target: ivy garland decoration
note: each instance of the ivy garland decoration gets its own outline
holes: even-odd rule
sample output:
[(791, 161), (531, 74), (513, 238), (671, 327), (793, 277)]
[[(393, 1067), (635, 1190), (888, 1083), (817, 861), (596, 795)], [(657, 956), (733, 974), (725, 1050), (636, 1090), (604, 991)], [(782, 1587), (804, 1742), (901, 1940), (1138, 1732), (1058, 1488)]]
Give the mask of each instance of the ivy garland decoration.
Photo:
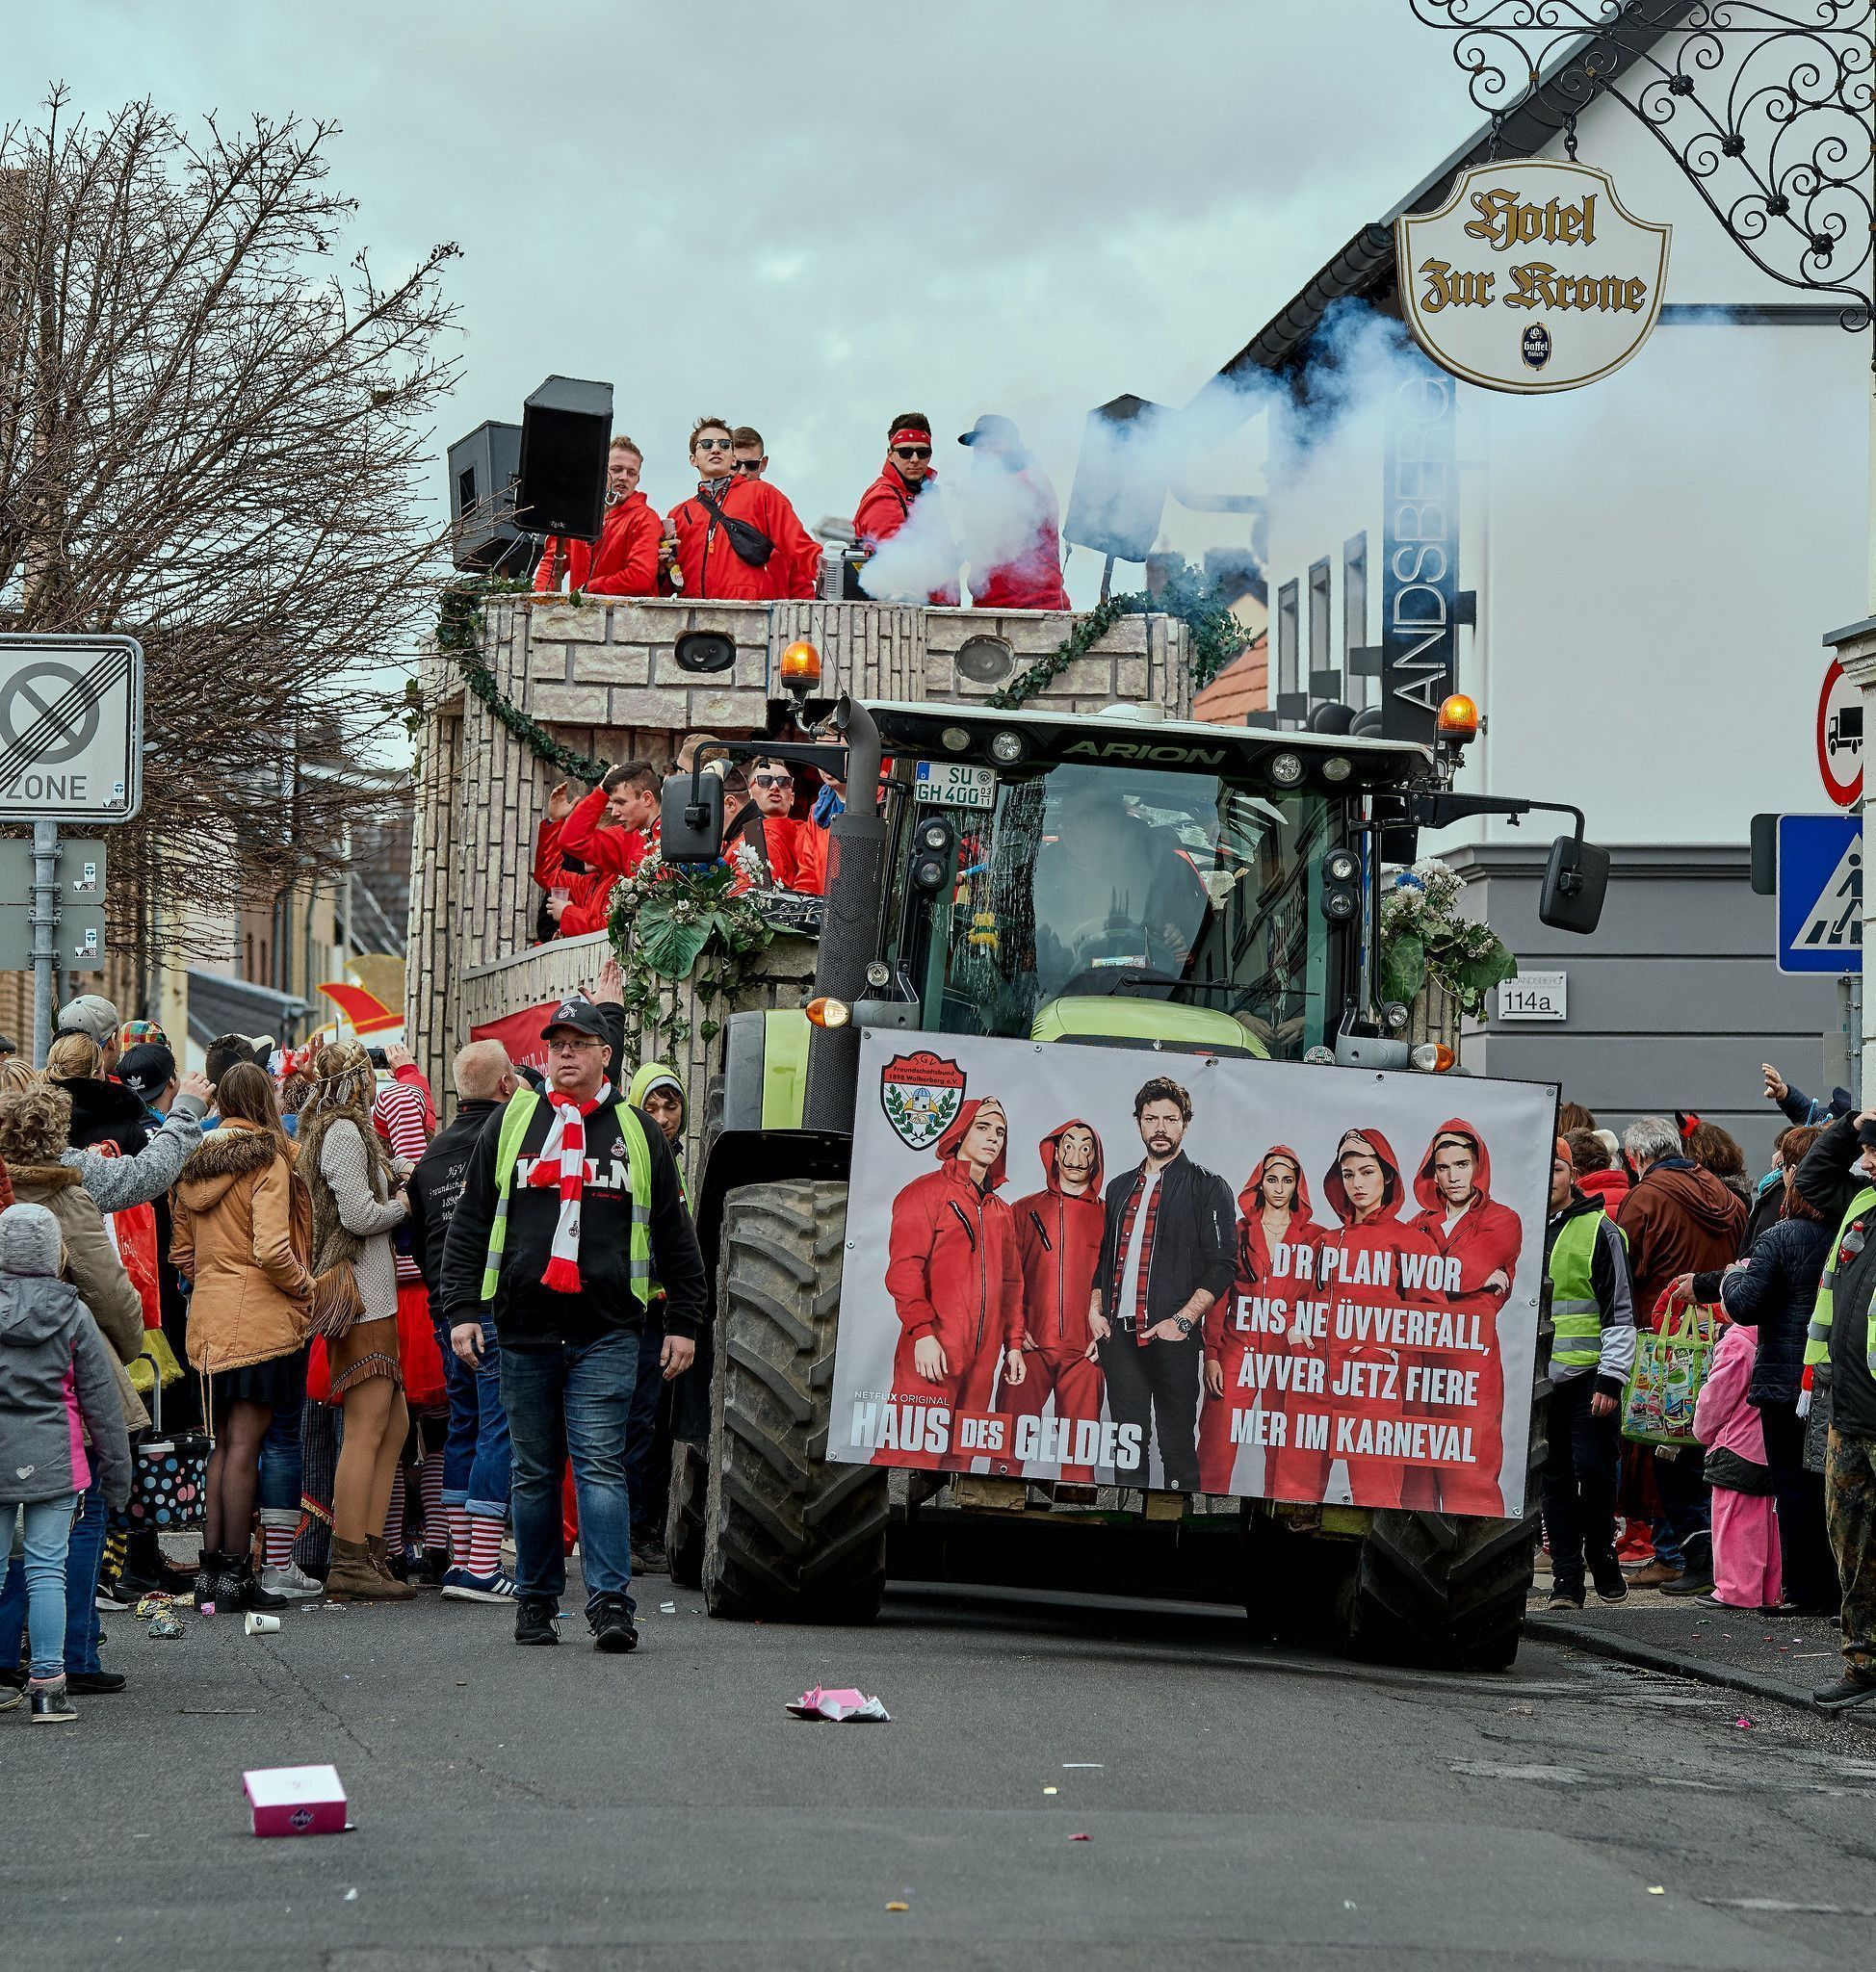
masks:
[(771, 942), (775, 929), (763, 918), (754, 893), (735, 889), (743, 875), (761, 876), (761, 865), (752, 848), (741, 843), (724, 858), (708, 867), (665, 863), (654, 850), (612, 892), (608, 932), (624, 976), (622, 998), (629, 1042), (637, 1051), (648, 1032), (659, 1054), (685, 1049), (692, 1026), (682, 998), (682, 983), (690, 981), (702, 1018), (696, 1030), (707, 1043), (720, 1031), (717, 1004), (741, 983), (748, 963)]
[[(436, 637), (437, 648), (456, 662), (469, 689), (489, 708), (491, 714), (541, 758), (567, 776), (590, 784), (598, 784), (611, 763), (586, 757), (564, 744), (503, 694), (482, 656), (483, 605), (487, 595), (530, 590), (529, 583), (511, 579), (488, 578), (447, 584), (439, 594)], [(586, 607), (586, 598), (578, 594), (557, 598), (560, 604)]]
[(1159, 612), (1174, 616), (1186, 626), (1189, 641), (1189, 665), (1195, 688), (1202, 689), (1249, 646), (1251, 636), (1231, 612), (1219, 585), (1192, 564), (1183, 560), (1168, 571), (1159, 595), (1139, 592), (1110, 597), (1081, 616), (1056, 649), (1021, 672), (989, 697), (987, 704), (997, 710), (1015, 711), (1050, 684), (1077, 659), (1089, 653), (1104, 636), (1127, 616)]

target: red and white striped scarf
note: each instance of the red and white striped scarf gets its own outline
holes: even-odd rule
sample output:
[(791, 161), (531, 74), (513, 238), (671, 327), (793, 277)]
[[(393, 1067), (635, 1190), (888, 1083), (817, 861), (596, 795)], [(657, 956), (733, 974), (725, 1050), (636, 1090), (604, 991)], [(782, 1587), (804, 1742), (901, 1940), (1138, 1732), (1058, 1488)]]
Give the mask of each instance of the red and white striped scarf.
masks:
[(592, 1099), (579, 1103), (547, 1092), (555, 1106), (554, 1120), (528, 1180), (530, 1186), (558, 1185), (560, 1196), (560, 1213), (551, 1243), (550, 1259), (542, 1279), (546, 1288), (575, 1294), (582, 1288), (579, 1261), (582, 1198), (586, 1167), (586, 1118), (613, 1100), (612, 1086), (607, 1080)]

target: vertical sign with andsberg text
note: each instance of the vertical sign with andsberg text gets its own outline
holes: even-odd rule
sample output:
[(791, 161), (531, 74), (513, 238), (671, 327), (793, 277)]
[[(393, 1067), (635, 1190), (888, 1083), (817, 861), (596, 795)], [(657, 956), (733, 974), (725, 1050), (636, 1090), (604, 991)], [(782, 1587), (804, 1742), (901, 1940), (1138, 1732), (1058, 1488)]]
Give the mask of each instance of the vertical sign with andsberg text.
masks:
[(1403, 355), (1400, 379), (1389, 394), (1384, 453), (1382, 612), (1382, 735), (1388, 739), (1433, 744), (1440, 703), (1456, 688), (1455, 606), (1457, 594), (1458, 502), (1455, 379), (1416, 351)]

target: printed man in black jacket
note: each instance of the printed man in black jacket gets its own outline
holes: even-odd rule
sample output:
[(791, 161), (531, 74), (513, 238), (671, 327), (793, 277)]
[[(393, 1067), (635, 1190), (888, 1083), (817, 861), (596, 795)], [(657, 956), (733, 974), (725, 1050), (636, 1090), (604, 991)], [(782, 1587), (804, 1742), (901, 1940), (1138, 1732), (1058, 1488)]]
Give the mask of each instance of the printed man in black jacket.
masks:
[(1134, 1483), (1146, 1483), (1150, 1418), (1157, 1431), (1165, 1487), (1192, 1492), (1199, 1485), (1196, 1438), (1205, 1313), (1230, 1287), (1235, 1272), (1235, 1205), (1224, 1180), (1187, 1160), (1180, 1147), (1193, 1112), (1188, 1093), (1177, 1083), (1161, 1077), (1146, 1082), (1135, 1096), (1134, 1116), (1147, 1155), (1140, 1165), (1113, 1180), (1106, 1191), (1106, 1224), (1090, 1308), (1090, 1329), (1097, 1340), (1112, 1421), (1138, 1425), (1143, 1463)]
[(590, 1001), (567, 1000), (542, 1029), (549, 1066), (544, 1095), (519, 1094), (479, 1134), (445, 1242), (442, 1287), (454, 1351), (468, 1362), (480, 1354), (484, 1317), (491, 1317), (501, 1344), (501, 1392), (512, 1440), (519, 1644), (552, 1644), (564, 1575), (560, 1502), (561, 1466), (571, 1454), (589, 1618), (599, 1649), (628, 1651), (637, 1645), (630, 1584), (630, 1509), (625, 1470), (628, 1420), (650, 1283), (655, 1276), (666, 1295), (662, 1363), (668, 1378), (689, 1367), (705, 1310), (704, 1265), (664, 1133), (625, 1102), (607, 1075), (609, 1022)]
[(504, 1045), (491, 1041), (473, 1042), (458, 1052), (452, 1068), (458, 1110), (419, 1159), (408, 1182), (412, 1250), (425, 1278), (446, 1375), (450, 1414), (444, 1455), (443, 1501), (449, 1524), (452, 1563), (441, 1582), (445, 1598), (498, 1602), (512, 1599), (515, 1586), (501, 1570), (501, 1545), (508, 1516), (511, 1464), (509, 1432), (501, 1398), (499, 1343), (493, 1322), (482, 1317), (481, 1350), (471, 1359), (453, 1350), (443, 1284), (444, 1241), (465, 1185), (477, 1139), (518, 1089), (517, 1078)]

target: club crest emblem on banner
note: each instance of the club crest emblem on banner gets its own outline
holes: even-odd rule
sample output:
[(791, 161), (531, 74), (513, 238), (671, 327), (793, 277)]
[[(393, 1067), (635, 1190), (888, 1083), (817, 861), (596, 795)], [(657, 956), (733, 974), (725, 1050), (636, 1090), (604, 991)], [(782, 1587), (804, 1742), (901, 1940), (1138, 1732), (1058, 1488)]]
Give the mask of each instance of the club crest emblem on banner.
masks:
[(955, 1119), (962, 1103), (966, 1078), (964, 1071), (954, 1062), (925, 1050), (912, 1054), (893, 1056), (881, 1070), (881, 1102), (885, 1116), (899, 1138), (914, 1151), (935, 1145)]

